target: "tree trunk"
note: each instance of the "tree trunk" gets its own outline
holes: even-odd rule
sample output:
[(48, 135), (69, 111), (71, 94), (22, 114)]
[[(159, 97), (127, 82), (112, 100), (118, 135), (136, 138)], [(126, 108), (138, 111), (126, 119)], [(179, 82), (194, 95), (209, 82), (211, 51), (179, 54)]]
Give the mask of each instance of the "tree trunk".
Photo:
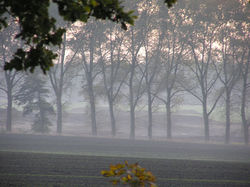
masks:
[(130, 76), (129, 83), (129, 96), (130, 112), (130, 138), (133, 139), (135, 138), (135, 110), (134, 101), (133, 84), (133, 80), (135, 68), (135, 63), (133, 59), (132, 60), (132, 64)]
[(230, 140), (230, 91), (227, 90), (226, 95), (226, 112), (225, 110), (226, 114), (226, 126), (225, 139), (225, 143), (228, 144)]
[(61, 93), (59, 93), (57, 97), (57, 133), (61, 134), (62, 132), (62, 104), (61, 97)]
[(171, 107), (169, 98), (168, 97), (168, 102), (166, 104), (166, 108), (167, 122), (167, 138), (170, 139), (172, 138), (172, 127), (171, 112)]
[(244, 76), (243, 79), (243, 87), (242, 92), (241, 107), (241, 116), (244, 132), (244, 140), (245, 144), (248, 144), (249, 142), (249, 136), (248, 127), (249, 129), (248, 123), (246, 117), (245, 105), (246, 101), (246, 96), (247, 80), (247, 76)]
[[(12, 91), (13, 85), (11, 79), (11, 72), (7, 71), (3, 72), (5, 73), (5, 78), (7, 89), (7, 106), (6, 127), (7, 132), (11, 132), (12, 130), (12, 108), (13, 100)], [(4, 58), (5, 60), (5, 55)]]
[(62, 96), (63, 92), (64, 74), (64, 62), (65, 58), (66, 44), (66, 33), (64, 33), (63, 38), (63, 46), (61, 55), (60, 70), (60, 77), (58, 87), (56, 88), (59, 88), (54, 91), (59, 93), (56, 93), (57, 101), (57, 133), (61, 134), (62, 132)]
[(41, 129), (42, 133), (45, 133), (45, 124), (44, 120), (45, 116), (44, 114), (44, 110), (42, 106), (42, 103), (41, 96), (40, 92), (38, 92), (38, 96), (39, 108), (40, 115), (41, 125)]
[(89, 85), (89, 97), (91, 112), (91, 123), (92, 131), (92, 135), (95, 136), (97, 135), (97, 131), (96, 118), (95, 100), (94, 94), (93, 92), (93, 88), (92, 81)]
[(152, 118), (153, 118), (152, 115), (152, 100), (150, 90), (150, 85), (147, 91), (148, 99), (148, 135), (149, 139), (152, 139), (152, 125), (153, 127)]
[(91, 114), (92, 128), (92, 135), (95, 136), (97, 135), (96, 118), (95, 105), (92, 100), (91, 105)]
[(6, 129), (9, 133), (10, 132), (12, 131), (12, 95), (10, 90), (8, 90), (8, 94), (7, 95), (8, 99), (7, 110), (7, 114)]
[(132, 74), (130, 78), (129, 91), (130, 93), (129, 98), (130, 96), (129, 100), (130, 104), (130, 138), (133, 139), (135, 138), (135, 113), (134, 100), (133, 87)]
[(207, 143), (210, 139), (209, 128), (209, 116), (208, 116), (206, 103), (203, 103), (203, 114), (204, 126), (204, 130), (205, 140)]
[(245, 126), (244, 124), (244, 141), (246, 145), (249, 143), (249, 123), (246, 122)]
[(95, 136), (97, 135), (97, 131), (96, 120), (96, 114), (95, 103), (94, 99), (93, 94), (91, 94), (92, 96), (90, 98), (91, 115), (92, 130), (92, 135)]
[(131, 139), (135, 139), (135, 111), (133, 106), (130, 106), (130, 137)]
[(113, 138), (115, 135), (116, 137), (116, 123), (114, 113), (113, 107), (113, 103), (111, 98), (109, 98), (109, 110), (111, 122), (111, 129)]

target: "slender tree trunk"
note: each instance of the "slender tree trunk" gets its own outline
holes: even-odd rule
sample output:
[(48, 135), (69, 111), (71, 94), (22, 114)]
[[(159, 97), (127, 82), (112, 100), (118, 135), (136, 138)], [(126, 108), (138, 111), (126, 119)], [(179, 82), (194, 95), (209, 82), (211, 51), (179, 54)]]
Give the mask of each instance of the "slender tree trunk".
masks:
[(111, 98), (109, 98), (109, 110), (111, 122), (111, 126), (112, 136), (116, 136), (116, 123), (114, 113), (113, 107), (113, 103)]
[(153, 125), (152, 118), (153, 120), (152, 111), (152, 97), (150, 91), (150, 87), (149, 85), (147, 90), (148, 100), (148, 135), (149, 139), (152, 139), (152, 129)]
[(244, 76), (243, 79), (242, 97), (241, 102), (241, 116), (244, 132), (244, 140), (245, 144), (248, 144), (249, 142), (249, 136), (248, 127), (249, 129), (248, 123), (246, 117), (245, 105), (246, 101), (246, 92), (247, 80), (247, 76)]
[(231, 108), (230, 103), (230, 92), (228, 89), (226, 92), (226, 112), (225, 110), (226, 114), (226, 127), (225, 138), (225, 142), (227, 145), (230, 141), (230, 112), (231, 114), (230, 110), (230, 106)]
[(135, 138), (135, 111), (134, 102), (133, 87), (132, 79), (131, 78), (129, 87), (130, 97), (129, 99), (130, 103), (130, 138), (133, 139)]
[(205, 140), (207, 143), (210, 139), (209, 128), (209, 115), (208, 117), (206, 102), (203, 102), (203, 114), (204, 126), (204, 130)]
[(57, 133), (61, 134), (62, 132), (62, 98), (63, 90), (64, 74), (64, 63), (66, 47), (66, 33), (64, 33), (63, 38), (63, 44), (61, 60), (60, 65), (60, 77), (59, 81), (58, 90), (57, 88), (58, 93), (56, 93), (57, 99)]
[(248, 144), (249, 142), (249, 135), (248, 128), (249, 128), (245, 113), (245, 105), (246, 95), (243, 91), (241, 106), (241, 115), (243, 127), (244, 133), (244, 140), (245, 144)]
[(134, 73), (135, 69), (135, 65), (134, 65), (135, 63), (133, 58), (132, 60), (131, 71), (129, 81), (129, 96), (130, 112), (130, 138), (133, 139), (135, 138), (135, 108), (134, 103), (133, 82)]
[(152, 122), (152, 117), (153, 119), (152, 114), (152, 105), (151, 102), (148, 106), (148, 118), (149, 122), (148, 127), (148, 135), (149, 139), (152, 139), (153, 134), (152, 136), (153, 133), (152, 130), (153, 125)]
[(11, 90), (8, 90), (7, 98), (8, 102), (7, 107), (7, 114), (6, 129), (9, 133), (10, 132), (12, 131), (12, 97)]
[(92, 98), (90, 104), (91, 102), (91, 114), (92, 128), (92, 135), (96, 136), (97, 134), (96, 118), (96, 114), (94, 101)]
[(44, 110), (42, 106), (42, 102), (40, 92), (38, 92), (38, 97), (39, 107), (40, 117), (41, 125), (41, 129), (42, 133), (45, 133), (46, 132), (45, 128), (45, 124), (44, 120), (45, 116), (44, 114)]
[[(12, 106), (13, 102), (12, 89), (13, 88), (12, 85), (11, 76), (11, 72), (9, 72), (5, 71), (5, 78), (7, 89), (7, 106), (6, 127), (7, 132), (11, 132), (12, 130)], [(4, 58), (5, 60), (5, 55)]]
[(95, 136), (97, 135), (97, 130), (96, 119), (96, 115), (95, 100), (93, 89), (93, 84), (90, 80), (89, 84), (89, 88), (88, 86), (89, 92), (88, 90), (89, 96), (90, 105), (91, 111), (91, 123), (92, 131), (92, 135)]
[(133, 106), (130, 106), (130, 137), (131, 139), (135, 139), (135, 111)]
[(244, 139), (246, 146), (249, 142), (249, 123), (246, 123), (244, 127)]
[(62, 103), (61, 98), (61, 94), (60, 92), (57, 96), (57, 133), (61, 134), (62, 132)]
[(135, 112), (134, 101), (133, 86), (133, 72), (131, 72), (129, 87), (129, 91), (130, 95), (129, 95), (130, 111), (130, 138), (133, 139), (135, 138)]
[(172, 138), (172, 126), (171, 111), (171, 105), (169, 95), (168, 97), (167, 101), (168, 100), (166, 104), (166, 108), (167, 122), (167, 138), (170, 139)]

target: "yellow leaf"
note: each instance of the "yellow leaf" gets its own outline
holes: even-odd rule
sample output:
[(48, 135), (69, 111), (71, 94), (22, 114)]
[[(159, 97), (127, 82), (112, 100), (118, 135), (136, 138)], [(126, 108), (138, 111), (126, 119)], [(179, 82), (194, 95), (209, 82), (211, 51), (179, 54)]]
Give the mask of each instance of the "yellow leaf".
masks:
[(157, 187), (157, 185), (153, 183), (154, 184), (150, 184), (150, 187)]
[(115, 176), (115, 173), (112, 169), (109, 173), (110, 173), (110, 176)]
[(103, 175), (105, 175), (107, 172), (108, 171), (102, 170), (101, 173)]
[(89, 6), (85, 6), (84, 8), (86, 12), (90, 13), (91, 10)]
[(112, 180), (112, 184), (114, 185), (118, 184), (118, 180), (114, 179), (116, 180)]
[(129, 175), (127, 176), (128, 180), (131, 180), (132, 179), (131, 175)]
[(98, 4), (96, 1), (97, 0), (91, 0), (90, 2), (92, 6), (96, 7)]
[(128, 161), (125, 161), (125, 165), (128, 166)]
[(127, 171), (124, 169), (120, 169), (117, 174), (118, 176), (122, 175)]
[(118, 169), (120, 169), (124, 167), (124, 165), (122, 164), (117, 164), (116, 167)]
[(139, 179), (143, 181), (144, 179), (145, 181), (145, 177), (143, 176), (139, 176)]
[(113, 170), (117, 170), (117, 167), (113, 165), (110, 165), (110, 170), (115, 171)]
[(110, 177), (111, 175), (110, 171), (108, 171), (102, 170), (101, 173), (104, 177)]

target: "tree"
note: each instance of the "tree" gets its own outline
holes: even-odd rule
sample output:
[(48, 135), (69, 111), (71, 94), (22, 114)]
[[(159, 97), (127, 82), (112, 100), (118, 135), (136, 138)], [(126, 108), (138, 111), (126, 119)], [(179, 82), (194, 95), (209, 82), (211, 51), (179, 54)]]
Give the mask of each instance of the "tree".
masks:
[(220, 52), (221, 54), (217, 56), (221, 56), (221, 62), (217, 61), (218, 62), (214, 63), (215, 69), (218, 75), (219, 79), (223, 85), (224, 89), (225, 101), (225, 114), (226, 118), (225, 143), (229, 143), (230, 139), (230, 134), (231, 118), (230, 120), (231, 114), (231, 98), (233, 89), (235, 86), (240, 77), (240, 64), (236, 62), (235, 55), (235, 46), (230, 45), (228, 41), (230, 41), (231, 40), (227, 38), (230, 36), (225, 36), (224, 34), (226, 33), (222, 32), (223, 34), (221, 41), (222, 42)]
[[(20, 26), (20, 32), (15, 36), (24, 41), (25, 45), (23, 48), (20, 48), (16, 51), (12, 60), (5, 64), (5, 70), (10, 70), (15, 69), (19, 71), (22, 70), (29, 70), (33, 73), (35, 66), (40, 66), (44, 73), (53, 65), (53, 60), (58, 56), (48, 48), (52, 46), (59, 46), (62, 42), (62, 35), (66, 30), (62, 27), (56, 28), (56, 19), (50, 16), (48, 10), (51, 4), (54, 3), (58, 6), (58, 11), (61, 17), (66, 21), (73, 23), (77, 21), (87, 22), (90, 17), (93, 17), (97, 19), (108, 19), (114, 22), (121, 23), (122, 28), (126, 30), (127, 28), (126, 24), (133, 24), (136, 17), (133, 15), (133, 11), (125, 11), (120, 0), (81, 0), (77, 1), (73, 0), (52, 0), (54, 1), (47, 0), (43, 1), (27, 0), (14, 1), (4, 0), (0, 0), (0, 30), (9, 25), (7, 23), (10, 17), (14, 17)], [(165, 0), (165, 1), (169, 7), (177, 0)]]
[(243, 3), (245, 2), (236, 2), (240, 4), (240, 12), (236, 10), (237, 14), (234, 14), (235, 26), (237, 35), (234, 39), (233, 43), (234, 43), (236, 49), (235, 54), (235, 59), (240, 66), (241, 76), (242, 81), (241, 82), (242, 86), (241, 95), (240, 114), (242, 122), (242, 124), (244, 132), (244, 140), (245, 144), (249, 144), (249, 135), (250, 119), (249, 110), (247, 113), (247, 103), (249, 103), (248, 97), (250, 92), (250, 83), (249, 79), (250, 73), (250, 64), (249, 31), (249, 23), (250, 23), (248, 14), (250, 6), (245, 4)]
[[(155, 97), (154, 93), (153, 95), (154, 85), (155, 82), (154, 82), (156, 75), (159, 71), (159, 64), (157, 61), (157, 57), (153, 55), (153, 56), (150, 55), (149, 48), (148, 44), (145, 44), (145, 65), (145, 78), (144, 76), (145, 81), (147, 98), (148, 112), (148, 135), (149, 139), (151, 139), (153, 135), (153, 104)], [(156, 54), (157, 56), (157, 53)]]
[(249, 142), (249, 132), (250, 122), (248, 118), (247, 120), (246, 102), (247, 104), (247, 95), (249, 95), (250, 81), (249, 83), (250, 65), (250, 54), (249, 45), (247, 51), (244, 51), (245, 54), (244, 55), (242, 59), (246, 59), (246, 61), (244, 60), (241, 62), (243, 63), (241, 67), (242, 83), (242, 87), (241, 104), (241, 116), (244, 132), (244, 140), (245, 144), (248, 144)]
[(215, 108), (224, 90), (219, 89), (215, 92), (216, 84), (218, 78), (218, 74), (214, 71), (212, 66), (214, 47), (216, 39), (216, 35), (218, 30), (218, 26), (216, 17), (213, 13), (217, 11), (214, 7), (214, 5), (209, 2), (203, 2), (201, 3), (197, 3), (195, 7), (186, 8), (186, 16), (189, 18), (190, 22), (186, 18), (187, 32), (189, 28), (190, 32), (188, 36), (187, 45), (189, 46), (190, 50), (189, 58), (187, 59), (185, 64), (191, 73), (186, 74), (188, 80), (180, 82), (184, 89), (200, 101), (202, 105), (203, 114), (204, 126), (205, 141), (209, 141), (210, 137), (209, 122), (209, 117)]
[(107, 35), (104, 43), (100, 42), (99, 46), (104, 46), (99, 49), (100, 56), (101, 58), (99, 62), (103, 80), (104, 91), (108, 101), (111, 126), (112, 136), (116, 136), (116, 122), (114, 110), (114, 105), (118, 101), (121, 89), (125, 82), (128, 74), (126, 67), (125, 58), (126, 60), (126, 54), (123, 54), (122, 50), (123, 46), (122, 44), (124, 40), (124, 34), (120, 34), (121, 31), (110, 25), (105, 25), (110, 28), (106, 31)]
[(235, 40), (234, 42), (237, 47), (236, 48), (235, 55), (235, 59), (240, 66), (240, 85), (241, 83), (240, 90), (240, 100), (241, 98), (240, 105), (240, 114), (242, 123), (244, 139), (245, 144), (249, 144), (249, 133), (250, 121), (250, 117), (248, 109), (249, 109), (248, 105), (249, 101), (250, 85), (250, 54), (249, 41), (247, 40), (248, 36), (247, 32), (245, 33), (244, 33), (242, 38)]
[(141, 26), (140, 31), (142, 35), (142, 46), (141, 50), (144, 51), (143, 57), (137, 67), (140, 68), (142, 76), (144, 74), (145, 91), (147, 99), (148, 119), (148, 136), (150, 140), (153, 135), (153, 105), (155, 97), (154, 92), (155, 84), (155, 79), (160, 70), (159, 61), (158, 54), (159, 56), (159, 50), (158, 50), (160, 43), (158, 35), (160, 31), (159, 30), (157, 21), (158, 21), (157, 17), (159, 5), (153, 1), (148, 1), (143, 3), (143, 9), (140, 24)]
[[(5, 64), (5, 70), (9, 70), (13, 69), (20, 70), (29, 70), (32, 72), (36, 66), (40, 66), (44, 73), (53, 65), (53, 60), (58, 56), (47, 47), (59, 45), (62, 43), (62, 36), (66, 29), (60, 27), (56, 28), (56, 20), (54, 17), (50, 17), (48, 11), (51, 1), (48, 0), (44, 1), (27, 1), (29, 0), (15, 1), (1, 0), (0, 13), (0, 29), (5, 26), (6, 28), (8, 18), (6, 15), (7, 12), (11, 16), (16, 18), (20, 26), (20, 33), (16, 35), (17, 38), (21, 38), (25, 43), (28, 50), (24, 48), (19, 48), (10, 62)], [(57, 3), (59, 15), (64, 18), (64, 20), (72, 22), (78, 21), (87, 22), (90, 16), (99, 19), (108, 19), (112, 21), (121, 23), (122, 27), (126, 30), (126, 23), (133, 24), (134, 17), (132, 15), (133, 11), (125, 12), (120, 1), (116, 0), (108, 1), (110, 0), (93, 0), (89, 1), (85, 0), (80, 1), (68, 0), (53, 0), (53, 3)]]
[[(220, 20), (218, 29), (217, 40), (219, 47), (217, 47), (216, 60), (214, 64), (217, 73), (220, 81), (224, 88), (225, 112), (226, 121), (225, 136), (225, 143), (229, 143), (230, 139), (231, 115), (231, 104), (234, 98), (232, 94), (233, 90), (238, 82), (240, 82), (241, 77), (244, 84), (244, 74), (247, 69), (247, 54), (249, 42), (248, 41), (248, 33), (247, 28), (249, 28), (249, 19), (247, 16), (248, 8), (244, 4), (244, 2), (238, 1), (231, 1), (227, 4), (221, 4), (221, 10), (216, 12), (216, 17)], [(241, 93), (243, 97), (245, 91), (243, 88)]]
[[(102, 60), (98, 53), (99, 45), (98, 38), (102, 29), (101, 25), (96, 22), (90, 22), (90, 20), (87, 24), (83, 25), (76, 29), (76, 33), (72, 39), (71, 44), (72, 42), (72, 51), (75, 52), (77, 51), (77, 55), (79, 59), (79, 66), (82, 71), (80, 75), (83, 77), (83, 90), (86, 94), (86, 99), (88, 100), (90, 108), (92, 135), (97, 136), (96, 108), (96, 99), (97, 93), (95, 88), (97, 79), (97, 76), (101, 73), (98, 61)], [(78, 32), (80, 27), (81, 32)]]
[[(172, 138), (172, 109), (178, 102), (179, 98), (177, 95), (180, 91), (184, 91), (181, 87), (178, 82), (182, 81), (181, 63), (185, 57), (185, 53), (188, 50), (184, 50), (186, 46), (186, 40), (185, 35), (182, 29), (182, 24), (184, 20), (182, 13), (177, 10), (172, 10), (166, 11), (163, 6), (161, 9), (164, 9), (159, 12), (159, 17), (163, 19), (160, 24), (159, 42), (157, 56), (159, 56), (159, 60), (161, 64), (161, 70), (158, 82), (159, 84), (158, 89), (160, 93), (155, 96), (165, 104), (167, 121), (166, 125), (167, 133), (167, 138)], [(163, 95), (161, 94), (163, 91)]]
[[(7, 96), (7, 105), (6, 130), (10, 132), (11, 132), (12, 128), (12, 115), (13, 101), (15, 97), (16, 92), (18, 88), (19, 83), (22, 81), (23, 75), (14, 70), (15, 71), (6, 71), (0, 70), (4, 75), (4, 81), (0, 81), (0, 91), (3, 91)], [(16, 41), (13, 36), (17, 31), (17, 29), (16, 25), (12, 23), (9, 26), (5, 31), (0, 33), (0, 52), (1, 50), (0, 61), (1, 59), (0, 67), (4, 67), (5, 63), (9, 57), (17, 47), (20, 47), (20, 42)]]
[(33, 122), (32, 126), (32, 130), (35, 132), (40, 132), (45, 133), (49, 132), (49, 128), (52, 124), (50, 121), (49, 116), (54, 114), (54, 110), (53, 107), (47, 99), (48, 97), (49, 99), (49, 91), (46, 87), (46, 81), (41, 73), (41, 72), (36, 71), (34, 74), (30, 74), (26, 76), (22, 85), (16, 97), (16, 98), (18, 105), (24, 106), (23, 111), (23, 115), (27, 115), (33, 113), (35, 114), (34, 124)]
[(53, 66), (48, 73), (50, 82), (56, 98), (56, 103), (57, 123), (57, 133), (62, 133), (63, 124), (62, 123), (62, 108), (63, 102), (62, 102), (64, 90), (65, 92), (74, 76), (74, 72), (73, 74), (72, 70), (74, 67), (73, 61), (78, 51), (75, 51), (69, 59), (67, 59), (66, 52), (67, 45), (66, 42), (66, 33), (64, 33), (63, 41), (61, 50), (59, 50), (59, 54), (58, 63)]
[(144, 72), (138, 71), (139, 62), (138, 60), (139, 52), (142, 46), (142, 37), (140, 31), (141, 30), (136, 30), (135, 28), (131, 28), (129, 35), (128, 42), (129, 50), (128, 48), (130, 60), (128, 61), (129, 65), (129, 71), (128, 84), (127, 82), (129, 89), (129, 97), (130, 117), (130, 138), (134, 139), (135, 137), (135, 110), (139, 100), (142, 96), (144, 92), (143, 87), (142, 89), (144, 76), (145, 74), (145, 70)]
[(220, 21), (219, 25), (218, 44), (221, 46), (216, 50), (218, 50), (217, 61), (216, 66), (217, 66), (216, 70), (219, 76), (220, 81), (223, 85), (225, 93), (225, 113), (226, 118), (225, 143), (229, 143), (230, 139), (231, 113), (232, 92), (237, 82), (239, 82), (241, 72), (240, 71), (242, 63), (246, 50), (243, 46), (247, 45), (241, 40), (247, 40), (247, 29), (246, 23), (249, 22), (249, 18), (247, 18), (247, 6), (243, 5), (245, 2), (237, 1), (230, 1), (229, 3), (221, 6), (221, 10), (215, 13)]

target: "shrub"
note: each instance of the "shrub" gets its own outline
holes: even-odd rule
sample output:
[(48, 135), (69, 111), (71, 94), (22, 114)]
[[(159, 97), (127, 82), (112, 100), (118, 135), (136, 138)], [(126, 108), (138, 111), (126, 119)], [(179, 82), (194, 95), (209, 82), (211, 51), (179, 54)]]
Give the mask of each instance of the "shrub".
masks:
[(149, 171), (145, 171), (147, 170), (138, 165), (138, 163), (132, 164), (128, 164), (128, 162), (126, 160), (124, 164), (122, 164), (110, 165), (110, 170), (105, 170), (101, 171), (101, 174), (105, 177), (110, 177), (111, 179), (110, 181), (113, 185), (122, 184), (128, 185), (132, 187), (143, 187), (147, 186), (154, 187), (158, 186), (155, 183), (155, 178), (153, 174)]

